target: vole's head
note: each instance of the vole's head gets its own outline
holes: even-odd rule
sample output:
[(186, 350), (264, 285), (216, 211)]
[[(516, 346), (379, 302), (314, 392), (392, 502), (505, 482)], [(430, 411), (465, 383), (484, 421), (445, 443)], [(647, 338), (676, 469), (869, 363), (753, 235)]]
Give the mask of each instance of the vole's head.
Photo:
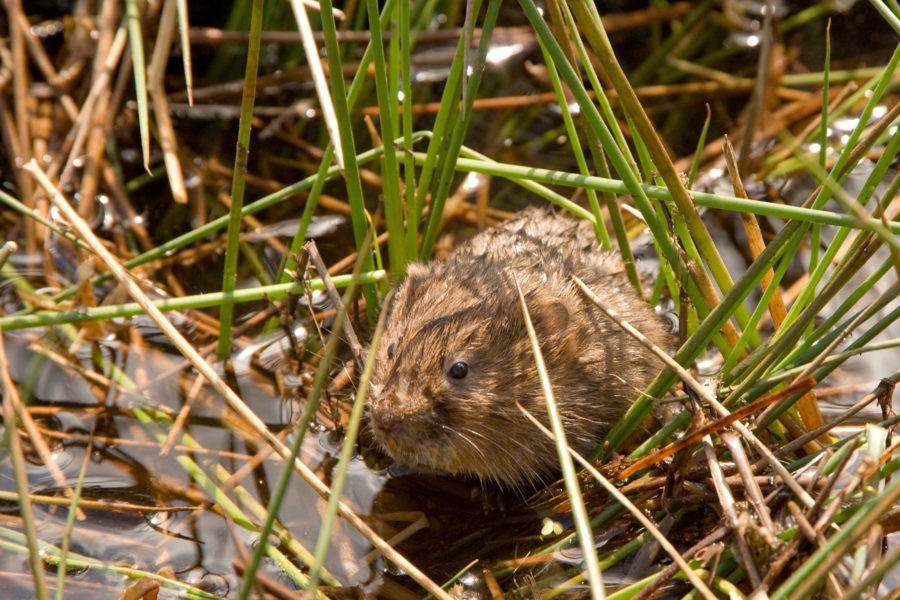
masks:
[[(411, 265), (408, 277), (395, 295), (379, 347), (371, 385), (369, 405), (370, 422), (376, 441), (399, 463), (415, 467), (466, 474), (514, 485), (533, 480), (553, 469), (554, 455), (532, 424), (520, 413), (517, 402), (536, 414), (545, 414), (543, 398), (518, 298), (509, 276), (500, 275), (489, 287), (483, 277), (470, 280), (448, 279), (433, 267)], [(531, 297), (527, 303), (550, 364), (569, 351), (569, 311), (560, 300)]]

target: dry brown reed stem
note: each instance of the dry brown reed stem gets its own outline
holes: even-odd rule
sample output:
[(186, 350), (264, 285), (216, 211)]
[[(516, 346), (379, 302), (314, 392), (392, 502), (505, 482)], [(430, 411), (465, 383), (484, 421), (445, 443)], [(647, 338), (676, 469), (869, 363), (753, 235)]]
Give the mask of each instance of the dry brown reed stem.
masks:
[(159, 456), (163, 456), (168, 455), (175, 443), (181, 432), (193, 406), (197, 399), (205, 381), (202, 377), (195, 377), (182, 406), (172, 425), (168, 434), (159, 451)]
[[(13, 390), (14, 396), (11, 400), (17, 417), (21, 421), (24, 428), (35, 449), (57, 485), (66, 492), (67, 497), (73, 496), (73, 490), (68, 484), (65, 476), (52, 456), (50, 449), (45, 440), (30, 411), (26, 409), (19, 398), (17, 390)], [(64, 366), (69, 366), (71, 361), (46, 348), (49, 357), (55, 362)], [(79, 509), (79, 518), (84, 518), (83, 514)], [(8, 377), (8, 373), (0, 375), (0, 377)], [(0, 332), (0, 343), (2, 343), (2, 332)], [(6, 250), (10, 243), (3, 245)]]
[[(71, 357), (63, 356), (54, 348), (47, 345), (44, 340), (40, 338), (32, 339), (28, 346), (28, 350), (46, 358), (64, 368), (73, 371), (90, 383), (108, 389), (110, 382), (109, 378), (84, 366), (77, 361), (73, 361)], [(50, 310), (59, 309), (50, 307)], [(31, 412), (33, 407), (28, 407)]]
[[(341, 297), (331, 278), (327, 267), (321, 257), (314, 241), (310, 241), (305, 244), (303, 248), (309, 255), (311, 260), (323, 282), (327, 294), (332, 304), (336, 307), (341, 305)], [(345, 319), (343, 325), (344, 334), (353, 354), (357, 364), (362, 365), (364, 362), (362, 346), (354, 329), (351, 319)]]
[[(393, 546), (397, 546), (418, 532), (431, 526), (425, 513), (421, 511), (405, 511), (403, 512), (377, 515), (380, 521), (406, 521), (410, 524), (388, 537), (388, 542)], [(360, 564), (368, 564), (378, 558), (378, 552), (374, 550), (362, 557)]]
[[(202, 507), (196, 506), (162, 507), (157, 505), (144, 505), (127, 502), (100, 500), (92, 500), (81, 497), (78, 502), (79, 508), (115, 512), (131, 512), (143, 514), (162, 513), (174, 513), (198, 510)], [(71, 505), (71, 499), (63, 496), (49, 496), (37, 494), (30, 494), (29, 498), (32, 503), (50, 506), (67, 507)], [(0, 499), (7, 502), (18, 502), (18, 496), (13, 492), (0, 492)]]
[[(593, 477), (599, 482), (613, 498), (624, 506), (634, 517), (653, 537), (674, 561), (699, 593), (709, 600), (714, 600), (716, 597), (690, 567), (677, 550), (651, 519), (605, 477), (585, 458), (578, 452), (567, 446), (569, 454)], [(544, 435), (551, 439), (555, 439), (553, 433), (526, 409), (517, 403), (520, 410)]]
[[(630, 599), (633, 600), (646, 600), (653, 596), (655, 592), (678, 572), (679, 568), (677, 564), (673, 563), (664, 568), (657, 574), (656, 578)], [(683, 554), (684, 560), (690, 560), (698, 553), (721, 541), (726, 537), (728, 533), (727, 529), (723, 527), (719, 527), (692, 546)], [(711, 569), (712, 573), (716, 569)]]
[(765, 501), (761, 490), (752, 470), (752, 467), (738, 437), (728, 431), (724, 431), (719, 435), (731, 454), (735, 463), (749, 501), (760, 521), (760, 527), (765, 540), (772, 548), (778, 544), (775, 535), (777, 530)]
[[(93, 116), (97, 103), (107, 92), (112, 75), (123, 54), (127, 41), (127, 35), (124, 23), (119, 26), (109, 51), (103, 63), (103, 70), (93, 81), (87, 97), (82, 104), (77, 119), (69, 130), (61, 147), (63, 151), (53, 160), (47, 170), (48, 176), (55, 178), (59, 172), (59, 184), (65, 184), (74, 172), (75, 159), (81, 155), (86, 141), (93, 128), (101, 127), (101, 123), (94, 123)], [(130, 60), (129, 55), (125, 55), (125, 60)]]
[[(244, 347), (250, 344), (241, 337), (244, 333), (257, 327), (278, 311), (277, 307), (272, 306), (248, 319), (233, 329), (234, 347)], [(143, 393), (151, 386), (170, 377), (190, 366), (190, 362), (186, 358), (176, 362), (145, 383), (130, 391), (136, 398)], [(212, 342), (198, 351), (200, 355), (204, 357), (214, 352), (217, 346), (217, 342)], [(105, 380), (108, 386), (109, 381)], [(212, 329), (217, 332), (217, 328)]]
[[(672, 3), (663, 7), (652, 7), (627, 13), (616, 13), (603, 15), (602, 20), (607, 32), (621, 31), (645, 26), (674, 19), (687, 14), (693, 7), (692, 3), (683, 1)], [(190, 43), (197, 45), (217, 45), (225, 43), (249, 43), (249, 32), (233, 31), (210, 27), (191, 26), (189, 30)], [(439, 43), (443, 42), (455, 43), (463, 36), (463, 29), (458, 27), (436, 30), (426, 30), (418, 33), (417, 44)], [(533, 28), (529, 26), (494, 27), (492, 40), (536, 41)], [(263, 31), (260, 36), (260, 42), (264, 44), (271, 43), (294, 44), (301, 42), (302, 38), (299, 32), (283, 31)], [(339, 43), (364, 44), (371, 40), (371, 33), (367, 30), (338, 30), (335, 37)], [(477, 27), (472, 29), (472, 41), (476, 42), (481, 39), (482, 29)], [(318, 43), (324, 43), (324, 33), (313, 30), (313, 40)], [(391, 33), (387, 31), (382, 34), (382, 39), (385, 43), (391, 39)]]
[[(666, 484), (667, 476), (645, 475), (626, 484), (621, 488), (624, 493), (630, 493), (649, 490), (655, 490)], [(669, 498), (669, 502), (687, 504), (702, 502), (708, 502), (708, 498), (713, 497), (703, 492), (689, 491), (680, 496), (673, 496)], [(761, 489), (765, 489), (767, 494), (778, 491), (783, 490), (783, 486), (774, 478), (769, 475), (757, 475), (753, 477)], [(741, 475), (736, 473), (737, 469), (735, 465), (723, 466), (728, 485), (736, 492), (741, 490), (743, 483)], [(694, 464), (682, 477), (687, 481), (699, 481), (708, 479), (708, 473), (705, 466)], [(795, 477), (798, 483), (804, 486), (810, 494), (815, 490), (817, 482), (813, 474), (805, 473)], [(754, 466), (754, 472), (758, 472), (757, 466)]]
[[(821, 111), (821, 97), (810, 95), (808, 98), (787, 104), (777, 110), (771, 115), (771, 119), (764, 124), (758, 136), (772, 137), (779, 131), (786, 128), (790, 124), (798, 121)], [(721, 155), (724, 147), (724, 136), (706, 144), (701, 153), (701, 165)], [(693, 158), (689, 156), (676, 162), (676, 168), (683, 172), (690, 169)], [(834, 85), (830, 90), (830, 97), (839, 95), (842, 89)]]
[(750, 151), (755, 132), (758, 130), (758, 125), (766, 107), (766, 90), (771, 84), (770, 78), (773, 67), (773, 57), (775, 42), (773, 31), (774, 6), (767, 3), (767, 9), (764, 13), (762, 27), (758, 34), (760, 41), (754, 88), (747, 106), (744, 111), (745, 122), (737, 162), (737, 171), (741, 176), (746, 175), (747, 168), (750, 158)]
[[(74, 492), (69, 485), (65, 476), (53, 457), (49, 447), (40, 432), (32, 416), (25, 408), (12, 381), (8, 372), (5, 350), (3, 346), (2, 333), (0, 331), (0, 360), (2, 360), (2, 372), (0, 372), (0, 379), (2, 383), (4, 396), (8, 395), (16, 416), (21, 423), (40, 458), (58, 486), (63, 489), (68, 497), (74, 496)], [(83, 519), (84, 515), (79, 509), (79, 518)], [(18, 431), (13, 431), (10, 435), (18, 435)], [(13, 427), (12, 421), (8, 426)]]
[[(900, 102), (898, 102), (887, 111), (874, 125), (870, 127), (866, 135), (862, 136), (851, 152), (846, 162), (842, 171), (836, 174), (836, 179), (839, 179), (852, 171), (859, 162), (869, 151), (876, 142), (887, 130), (900, 115)], [(855, 203), (852, 206), (854, 211), (859, 210), (858, 215), (867, 219), (872, 217), (859, 205)]]
[(372, 115), (363, 115), (363, 120), (367, 131), (372, 141), (372, 146), (380, 148), (383, 147), (383, 142), (377, 128), (372, 119)]
[[(116, 28), (115, 23), (118, 17), (117, 2), (104, 1), (98, 20), (97, 40), (92, 63), (91, 82), (91, 91), (97, 90), (92, 97), (90, 93), (84, 101), (83, 108), (84, 112), (74, 119), (63, 144), (47, 171), (49, 177), (55, 178), (57, 173), (64, 165), (63, 161), (73, 144), (81, 147), (82, 141), (76, 142), (75, 133), (80, 130), (82, 136), (87, 136), (80, 181), (81, 201), (78, 206), (79, 214), (89, 220), (94, 216), (96, 196), (103, 167), (108, 166), (104, 160), (108, 130), (105, 126), (111, 111), (111, 91), (108, 86), (96, 87), (98, 80), (104, 77), (108, 80), (106, 65), (115, 42)], [(66, 178), (73, 170), (66, 168)], [(120, 39), (120, 45), (116, 52), (121, 53), (122, 47)]]
[(176, 0), (165, 0), (158, 27), (157, 37), (151, 60), (147, 69), (147, 88), (152, 104), (169, 185), (174, 201), (183, 204), (187, 202), (188, 198), (178, 154), (178, 144), (168, 107), (166, 93), (164, 87), (164, 79), (171, 47), (176, 27)]
[(758, 589), (761, 581), (754, 558), (745, 538), (741, 533), (741, 523), (737, 512), (734, 498), (725, 480), (723, 472), (714, 448), (711, 436), (707, 435), (702, 439), (702, 448), (714, 487), (728, 527), (733, 535), (733, 539), (738, 549), (738, 553), (742, 567), (750, 579), (753, 588)]
[[(290, 451), (265, 425), (242, 400), (219, 376), (144, 293), (129, 273), (103, 245), (90, 228), (52, 184), (34, 160), (30, 160), (23, 168), (32, 174), (47, 192), (52, 202), (81, 237), (103, 261), (113, 275), (175, 346), (210, 383), (239, 417), (257, 434), (277, 451), (283, 457), (290, 456)], [(343, 502), (338, 501), (338, 512), (375, 547), (424, 588), (441, 600), (452, 600), (448, 594), (386, 542)], [(294, 468), (309, 485), (323, 498), (328, 498), (331, 493), (329, 487), (317, 477), (310, 468), (299, 460), (294, 460)]]
[[(32, 157), (31, 141), (29, 130), (30, 122), (28, 104), (29, 98), (27, 93), (29, 68), (27, 62), (24, 36), (22, 30), (15, 25), (24, 15), (21, 0), (5, 0), (7, 13), (11, 18), (13, 24), (10, 28), (10, 48), (12, 60), (13, 102), (14, 117), (12, 123), (17, 145), (12, 156), (19, 166)], [(33, 211), (36, 207), (33, 184), (29, 176), (16, 169), (14, 171), (20, 193), (26, 204)], [(38, 249), (37, 236), (37, 223), (31, 219), (26, 219), (24, 224), (25, 238), (25, 252), (29, 255), (35, 255)]]
[[(219, 486), (222, 490), (227, 492), (236, 486), (245, 478), (252, 475), (255, 470), (266, 460), (270, 458), (276, 451), (270, 446), (266, 445), (247, 458), (246, 462), (228, 476), (228, 478), (221, 481)], [(284, 429), (276, 435), (282, 441), (294, 431), (295, 427), (291, 426)]]
[[(827, 575), (826, 583), (829, 587), (830, 597), (845, 597), (836, 582), (832, 577), (833, 571), (839, 562), (859, 539), (865, 537), (867, 532), (879, 522), (900, 497), (900, 485), (890, 493), (881, 496), (874, 506), (866, 512), (863, 519), (858, 525), (854, 536), (848, 535), (824, 558), (794, 592), (794, 597), (802, 598), (808, 596)], [(817, 542), (822, 543), (823, 539), (821, 532), (826, 528), (834, 526), (833, 519), (848, 497), (853, 494), (859, 485), (875, 471), (874, 462), (864, 458), (861, 468), (857, 470), (852, 479), (840, 492), (816, 521), (814, 526)], [(845, 457), (844, 464), (849, 460)], [(820, 497), (825, 498), (824, 493)]]
[[(669, 56), (666, 60), (666, 63), (686, 73), (720, 84), (723, 90), (739, 91), (744, 92), (754, 89), (758, 78), (748, 78), (738, 77), (726, 72), (698, 65), (685, 60)], [(812, 93), (783, 86), (772, 87), (772, 92), (779, 97), (786, 100), (807, 100)], [(636, 88), (636, 93), (643, 88)], [(687, 84), (674, 84), (678, 85), (689, 85)]]
[[(818, 112), (793, 140), (771, 156), (771, 163), (761, 168), (756, 175), (757, 179), (763, 181), (780, 162), (787, 158), (794, 152), (799, 149), (808, 137), (821, 126), (822, 112)], [(833, 99), (829, 98), (828, 113), (832, 111), (842, 104), (851, 94), (857, 90), (859, 86), (855, 81), (851, 81), (846, 85), (839, 89), (837, 94)]]
[[(795, 538), (800, 539), (804, 539), (814, 547), (822, 545), (827, 541), (821, 533), (821, 532), (814, 528), (800, 508), (794, 502), (790, 501), (787, 504), (788, 509), (796, 524), (797, 533), (795, 533)], [(844, 596), (841, 592), (841, 587), (834, 572), (828, 572), (826, 581), (827, 597), (832, 598), (839, 598)]]
[[(23, 12), (8, 15), (15, 20), (9, 26), (19, 28), (30, 53), (31, 59), (43, 74), (49, 84), (59, 92), (57, 85), (59, 79), (59, 75), (43, 47), (32, 32), (27, 18)], [(62, 93), (58, 97), (61, 105), (69, 119), (73, 120), (77, 114), (77, 107), (70, 94)]]
[[(712, 97), (743, 94), (752, 89), (753, 81), (740, 79), (732, 84), (727, 85), (717, 81), (706, 81), (677, 84), (640, 86), (634, 89), (636, 95), (643, 99), (674, 97), (690, 94), (698, 96), (697, 102), (704, 101)], [(486, 98), (478, 98), (473, 101), (473, 110), (488, 110), (557, 103), (555, 91), (535, 94)], [(438, 112), (440, 102), (426, 102), (410, 105), (412, 114), (432, 114)], [(357, 114), (377, 116), (380, 108), (375, 105), (352, 110), (351, 114)], [(618, 95), (611, 89), (606, 91), (607, 98), (614, 103), (618, 101)], [(793, 90), (784, 87), (784, 95), (793, 96)], [(588, 95), (592, 98), (596, 97), (593, 91), (587, 90)], [(317, 109), (312, 109), (313, 114), (318, 114)], [(629, 135), (628, 131), (623, 129), (624, 134)]]
[(482, 570), (482, 574), (486, 585), (491, 596), (492, 600), (504, 600), (503, 592), (496, 578), (491, 570), (483, 566)]
[[(328, 274), (333, 276), (341, 273), (352, 266), (356, 261), (358, 257), (358, 252), (352, 252), (334, 263), (328, 270)], [(376, 242), (378, 246), (383, 246), (387, 241), (389, 233), (385, 231), (377, 237)]]
[[(250, 460), (256, 455), (224, 450), (212, 450), (200, 447), (177, 444), (172, 449), (181, 452), (187, 452), (198, 455), (217, 457), (230, 460)], [(144, 440), (135, 440), (127, 438), (94, 435), (93, 438), (96, 442), (113, 446), (117, 446), (158, 450), (161, 446), (160, 442)], [(84, 434), (69, 433), (38, 427), (44, 437), (77, 444), (85, 444), (90, 440), (91, 436)], [(33, 414), (39, 415), (46, 414), (54, 414), (64, 411), (72, 411), (70, 407), (54, 407), (55, 411), (29, 410)], [(94, 407), (96, 410), (81, 410), (81, 414), (95, 414), (103, 410), (108, 410), (108, 407)], [(129, 416), (134, 416), (129, 412)]]
[[(679, 244), (675, 244), (675, 250), (679, 255), (689, 275), (695, 282), (708, 307), (712, 310), (720, 301), (717, 290), (712, 280), (708, 277), (702, 265), (692, 259), (684, 248)], [(738, 344), (740, 336), (731, 320), (726, 320), (721, 327), (721, 332), (728, 342), (729, 346), (733, 347)]]
[[(595, 294), (577, 277), (573, 275), (572, 279), (587, 296), (610, 318), (652, 352), (677, 373), (681, 379), (691, 387), (705, 403), (723, 417), (731, 417), (732, 413), (720, 403), (688, 372), (665, 352), (654, 344), (628, 323), (620, 318), (617, 314), (606, 306), (599, 297)], [(732, 425), (765, 459), (778, 474), (789, 488), (807, 505), (811, 505), (813, 500), (805, 490), (797, 484), (793, 477), (773, 454), (771, 450), (739, 420), (734, 420)]]

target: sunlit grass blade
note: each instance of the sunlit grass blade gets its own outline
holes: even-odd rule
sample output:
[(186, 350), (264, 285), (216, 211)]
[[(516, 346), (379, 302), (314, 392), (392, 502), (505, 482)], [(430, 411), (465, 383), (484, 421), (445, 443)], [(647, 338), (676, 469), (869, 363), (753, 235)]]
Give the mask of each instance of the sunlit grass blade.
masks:
[(549, 376), (542, 354), (539, 341), (532, 323), (524, 295), (517, 279), (513, 276), (530, 342), (535, 365), (539, 375), (543, 394), (546, 401), (548, 415), (565, 484), (583, 556), (592, 599), (601, 600), (605, 598), (602, 576), (596, 552), (594, 539), (583, 498), (567, 442), (562, 420), (554, 396)]
[(185, 86), (188, 96), (189, 105), (193, 106), (193, 70), (190, 40), (189, 33), (190, 28), (187, 4), (187, 0), (176, 0), (180, 38), (181, 44), (182, 62), (184, 71)]

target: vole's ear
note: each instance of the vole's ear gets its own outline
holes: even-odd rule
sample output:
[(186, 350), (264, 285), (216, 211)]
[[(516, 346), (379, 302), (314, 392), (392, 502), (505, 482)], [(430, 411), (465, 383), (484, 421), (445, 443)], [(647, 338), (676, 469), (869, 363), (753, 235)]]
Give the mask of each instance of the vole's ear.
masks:
[(540, 298), (528, 303), (529, 312), (536, 332), (539, 338), (555, 338), (566, 335), (570, 321), (570, 314), (568, 309), (562, 301), (554, 298)]
[(529, 302), (529, 311), (539, 343), (546, 360), (551, 361), (556, 357), (568, 355), (570, 350), (575, 346), (569, 342), (573, 340), (571, 322), (571, 316), (568, 308), (561, 300), (554, 298), (539, 298)]
[(429, 274), (429, 270), (427, 266), (419, 263), (409, 263), (406, 265), (407, 271), (407, 276), (397, 288), (397, 292), (392, 312), (406, 314), (413, 310), (416, 304), (424, 294), (425, 290), (424, 283), (428, 280)]

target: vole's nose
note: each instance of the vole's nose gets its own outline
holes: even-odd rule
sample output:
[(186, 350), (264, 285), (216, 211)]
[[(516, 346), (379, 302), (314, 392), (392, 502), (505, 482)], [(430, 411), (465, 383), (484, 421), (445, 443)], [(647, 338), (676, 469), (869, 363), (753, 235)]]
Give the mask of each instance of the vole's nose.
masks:
[(398, 414), (390, 410), (376, 410), (373, 414), (373, 420), (376, 427), (385, 433), (394, 431), (400, 426), (401, 418)]

